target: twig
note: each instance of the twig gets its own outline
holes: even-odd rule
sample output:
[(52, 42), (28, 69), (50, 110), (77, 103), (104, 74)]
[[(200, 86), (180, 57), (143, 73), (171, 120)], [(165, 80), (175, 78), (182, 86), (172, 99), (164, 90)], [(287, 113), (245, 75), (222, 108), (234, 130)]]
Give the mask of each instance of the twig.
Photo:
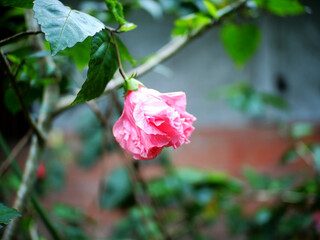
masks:
[[(47, 214), (42, 205), (39, 201), (37, 196), (35, 194), (31, 194), (31, 202), (34, 208), (39, 215), (41, 219), (51, 235), (54, 240), (58, 240), (62, 239), (59, 236), (58, 232), (55, 228)], [(0, 134), (0, 147), (4, 153), (6, 157), (8, 157), (13, 154), (11, 153), (7, 143), (6, 142), (1, 133)], [(22, 178), (22, 173), (19, 167), (16, 163), (15, 159), (12, 159), (15, 161), (11, 161), (10, 164), (14, 174), (20, 179)]]
[(95, 101), (89, 101), (85, 103), (87, 103), (87, 104), (95, 114), (99, 120), (101, 124), (104, 127), (102, 128), (107, 128), (107, 122), (105, 118), (98, 107)]
[(10, 37), (0, 40), (0, 47), (9, 43), (18, 39), (19, 38), (26, 36), (32, 35), (36, 35), (42, 33), (41, 31), (25, 31), (27, 32), (22, 32), (14, 35)]
[(143, 197), (145, 198), (145, 202), (149, 202), (148, 203), (154, 210), (155, 214), (154, 218), (158, 223), (159, 229), (161, 229), (161, 231), (165, 240), (171, 240), (172, 238), (170, 235), (163, 226), (162, 227), (163, 222), (159, 213), (159, 209), (152, 198), (148, 193), (148, 188), (147, 184), (141, 175), (141, 168), (140, 161), (134, 161), (133, 164), (137, 181), (141, 184), (143, 192)]
[[(14, 202), (13, 207), (21, 213), (23, 212), (26, 202), (35, 182), (36, 172), (38, 165), (40, 161), (40, 157), (44, 149), (44, 144), (41, 144), (39, 137), (33, 137), (30, 150), (29, 155), (27, 159), (26, 164), (23, 175), (22, 182), (18, 190), (17, 195)], [(52, 112), (56, 106), (55, 106), (59, 96), (59, 87), (58, 83), (61, 77), (59, 74), (58, 69), (56, 69), (56, 76), (57, 82), (49, 85), (45, 87), (43, 100), (40, 108), (38, 120), (36, 129), (38, 129), (46, 134), (48, 133), (51, 127), (52, 117)], [(15, 217), (7, 226), (3, 235), (2, 240), (11, 240), (16, 230), (18, 223), (19, 219)], [(38, 27), (38, 26), (33, 17), (33, 14), (31, 10), (25, 10), (26, 18), (27, 25), (29, 29), (34, 29)], [(36, 37), (32, 42), (36, 50), (42, 51), (45, 49), (43, 39)], [(46, 57), (42, 59), (45, 64), (51, 65), (51, 66), (55, 64), (51, 57)]]
[[(219, 20), (213, 20), (207, 25), (197, 30), (192, 32), (190, 35), (177, 37), (174, 38), (168, 43), (160, 49), (151, 57), (143, 64), (129, 71), (127, 75), (130, 76), (133, 74), (136, 74), (136, 76), (140, 76), (146, 73), (151, 70), (156, 66), (172, 56), (188, 43), (195, 38), (201, 35), (205, 31), (221, 22), (223, 18), (234, 12), (238, 10), (244, 6), (246, 2), (245, 0), (234, 3), (218, 11)], [(71, 103), (73, 102), (76, 96), (74, 95), (70, 95), (62, 98), (57, 104), (57, 108), (54, 114), (58, 114), (69, 108)], [(123, 84), (123, 79), (121, 76), (110, 81), (105, 89), (103, 94), (107, 94), (112, 90), (117, 88)]]
[(149, 205), (145, 197), (137, 193), (141, 191), (141, 189), (139, 185), (139, 181), (131, 160), (132, 160), (132, 158), (127, 156), (129, 155), (120, 147), (120, 153), (124, 156), (120, 158), (123, 162), (124, 165), (128, 172), (133, 188), (133, 194), (137, 207), (141, 209), (142, 214), (142, 218), (143, 224), (146, 229), (147, 230), (149, 235), (150, 235), (148, 239), (152, 240), (159, 239), (153, 234), (153, 230), (150, 227), (150, 221), (149, 217), (145, 212), (143, 207)]
[(8, 62), (2, 51), (1, 49), (0, 52), (0, 60), (1, 64), (9, 78), (12, 86), (17, 96), (22, 110), (30, 126), (39, 139), (39, 142), (44, 144), (45, 138), (43, 134), (39, 128), (38, 128), (33, 120), (30, 115), (28, 109), (25, 104), (22, 96), (17, 85), (16, 80), (10, 69), (9, 63)]
[(27, 143), (31, 136), (33, 132), (31, 128), (27, 133), (16, 145), (3, 163), (0, 167), (0, 179), (2, 175), (7, 169), (11, 163), (17, 156), (20, 153)]

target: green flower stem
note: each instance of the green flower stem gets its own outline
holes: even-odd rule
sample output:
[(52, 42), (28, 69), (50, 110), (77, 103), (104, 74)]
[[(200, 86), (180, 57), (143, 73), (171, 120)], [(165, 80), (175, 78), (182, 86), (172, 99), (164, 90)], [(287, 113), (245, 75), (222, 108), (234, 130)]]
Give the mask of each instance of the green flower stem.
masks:
[(112, 36), (114, 43), (117, 55), (117, 58), (119, 67), (119, 71), (122, 76), (124, 80), (128, 79), (128, 78), (125, 73), (122, 66), (120, 55), (119, 49), (117, 43), (115, 36), (113, 32), (110, 32)]

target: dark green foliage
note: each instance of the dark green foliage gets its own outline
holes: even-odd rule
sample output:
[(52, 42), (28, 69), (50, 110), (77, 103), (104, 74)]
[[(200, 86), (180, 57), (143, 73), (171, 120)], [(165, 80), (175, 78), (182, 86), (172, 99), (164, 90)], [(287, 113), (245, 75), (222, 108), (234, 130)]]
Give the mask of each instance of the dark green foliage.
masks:
[(63, 5), (60, 1), (56, 0), (35, 0), (33, 9), (36, 15), (34, 15), (41, 27), (41, 29), (45, 34), (46, 40), (50, 42), (51, 47), (52, 55), (56, 55), (59, 51), (63, 50), (68, 47), (73, 47), (77, 42), (81, 42), (85, 40), (88, 36), (92, 36), (104, 28), (104, 24), (99, 20), (85, 13), (76, 10), (72, 10), (68, 7)]
[(2, 228), (2, 225), (7, 224), (14, 218), (20, 216), (21, 216), (16, 210), (8, 207), (1, 203), (0, 204), (0, 228)]
[(55, 204), (52, 211), (53, 216), (54, 216), (58, 223), (57, 225), (61, 233), (64, 235), (65, 239), (76, 240), (89, 240), (85, 232), (81, 227), (81, 224), (86, 221), (85, 215), (81, 209), (66, 204), (58, 203), (60, 204)]
[(144, 206), (142, 207), (134, 207), (130, 209), (127, 217), (118, 222), (116, 229), (113, 235), (114, 239), (139, 239), (143, 240), (152, 239), (163, 239), (162, 234), (157, 223), (154, 219), (155, 215), (154, 209)]
[[(5, 93), (4, 100), (5, 104), (7, 108), (12, 114), (16, 114), (17, 113), (21, 110), (21, 106), (19, 102), (15, 92), (12, 88), (8, 88)], [(24, 93), (23, 96), (26, 106), (28, 106), (29, 107), (39, 96), (41, 92), (41, 90), (33, 88), (29, 89), (28, 90), (28, 86), (25, 84), (23, 84), (20, 89), (24, 91), (21, 91)]]
[(25, 8), (29, 8), (29, 9), (33, 7), (33, 1), (35, 0), (1, 0), (0, 3), (1, 6), (8, 7), (12, 7)]
[(294, 15), (298, 15), (306, 12), (305, 7), (304, 7), (300, 4), (298, 0), (255, 0), (256, 4), (260, 7), (263, 8), (272, 13), (281, 16)]
[(71, 48), (68, 48), (64, 50), (61, 54), (65, 54), (65, 55), (69, 56), (76, 65), (79, 71), (83, 70), (84, 67), (87, 66), (90, 60), (90, 55), (91, 47), (92, 37), (87, 37), (83, 42), (79, 42)]
[(240, 25), (230, 24), (226, 24), (222, 27), (220, 36), (225, 49), (237, 66), (243, 66), (253, 55), (256, 51), (259, 45), (261, 36), (259, 29), (255, 25), (251, 24), (244, 24)]
[(94, 36), (92, 42), (91, 55), (89, 64), (89, 68), (86, 80), (77, 96), (72, 105), (93, 99), (100, 96), (103, 92), (107, 84), (112, 78), (114, 74), (118, 67), (117, 56), (115, 48), (114, 43), (112, 43), (108, 31), (104, 30), (105, 31), (101, 31)]
[(223, 86), (215, 90), (211, 94), (213, 98), (225, 98), (229, 105), (236, 110), (246, 114), (251, 117), (260, 117), (264, 115), (267, 107), (272, 107), (279, 110), (287, 110), (289, 107), (288, 103), (282, 98), (279, 96), (257, 91), (247, 82), (243, 81), (239, 81), (232, 84)]

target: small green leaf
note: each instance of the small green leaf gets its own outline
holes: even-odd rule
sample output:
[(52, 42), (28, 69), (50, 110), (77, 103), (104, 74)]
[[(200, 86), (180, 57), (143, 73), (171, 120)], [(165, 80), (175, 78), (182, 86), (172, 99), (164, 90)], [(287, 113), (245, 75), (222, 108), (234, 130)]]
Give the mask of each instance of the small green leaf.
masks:
[(104, 24), (97, 19), (85, 13), (75, 10), (73, 10), (68, 7), (63, 5), (60, 1), (56, 0), (35, 0), (33, 9), (35, 13), (34, 17), (36, 18), (41, 27), (41, 29), (45, 34), (46, 40), (50, 42), (51, 47), (52, 55), (56, 55), (59, 51), (63, 50), (68, 47), (73, 47), (77, 42), (81, 42), (85, 40), (88, 36), (92, 36), (104, 28)]
[(126, 32), (134, 29), (138, 26), (133, 23), (126, 21), (123, 12), (123, 7), (119, 1), (117, 0), (105, 0), (105, 2), (109, 10), (112, 14), (115, 20), (120, 24), (120, 28), (117, 30), (120, 32)]
[(8, 207), (1, 203), (0, 204), (0, 224), (8, 224), (12, 219), (16, 217), (20, 216), (22, 215), (15, 210), (15, 209)]
[(245, 167), (243, 171), (243, 175), (249, 183), (254, 189), (267, 189), (270, 182), (270, 179), (266, 176), (260, 174), (250, 167)]
[(65, 204), (59, 203), (54, 205), (53, 210), (52, 210), (54, 215), (59, 218), (70, 223), (71, 223), (75, 224), (80, 223), (84, 220), (85, 216), (83, 212), (80, 208), (73, 207)]
[(297, 123), (293, 124), (292, 128), (291, 129), (291, 136), (296, 139), (309, 136), (313, 133), (314, 129), (313, 125), (309, 123), (299, 122), (301, 123)]
[(112, 78), (114, 74), (118, 67), (117, 56), (114, 44), (112, 43), (107, 30), (103, 30), (105, 31), (101, 31), (94, 36), (92, 41), (91, 56), (89, 64), (89, 68), (86, 80), (77, 96), (72, 105), (93, 99), (100, 96), (103, 92), (107, 84)]
[(14, 7), (23, 8), (27, 8), (29, 9), (33, 7), (33, 0), (0, 0), (0, 5), (6, 7)]
[(306, 11), (305, 7), (300, 4), (298, 0), (254, 0), (258, 6), (265, 9), (274, 14), (281, 16), (293, 15), (297, 15), (305, 13)]
[(295, 162), (300, 159), (297, 152), (295, 148), (293, 148), (295, 147), (291, 148), (285, 151), (285, 152), (281, 157), (280, 162), (284, 164)]
[(124, 17), (123, 11), (123, 7), (120, 2), (119, 2), (116, 0), (105, 0), (106, 6), (107, 4), (108, 9), (112, 14), (117, 22), (121, 25), (123, 25), (127, 22), (126, 21)]
[(216, 7), (213, 2), (212, 2), (208, 0), (204, 0), (203, 2), (207, 9), (209, 13), (213, 18), (217, 18), (218, 17), (217, 12), (218, 11)]
[(243, 66), (253, 55), (257, 49), (260, 42), (260, 38), (261, 38), (259, 29), (255, 25), (249, 24), (238, 25), (232, 24), (227, 24), (222, 27), (220, 36), (224, 47), (230, 56), (237, 66)]
[(121, 26), (118, 31), (121, 32), (125, 32), (130, 31), (136, 28), (138, 26), (133, 23), (129, 22), (126, 22), (122, 25)]
[(181, 18), (176, 20), (174, 24), (175, 24), (175, 26), (172, 32), (172, 35), (175, 36), (188, 34), (195, 30), (196, 30), (200, 29), (207, 25), (211, 22), (211, 19), (207, 16), (201, 13), (196, 13), (198, 14), (190, 14)]
[(289, 104), (282, 98), (278, 96), (271, 94), (266, 93), (262, 93), (262, 97), (265, 104), (268, 104), (276, 108), (283, 110), (287, 110), (289, 108)]

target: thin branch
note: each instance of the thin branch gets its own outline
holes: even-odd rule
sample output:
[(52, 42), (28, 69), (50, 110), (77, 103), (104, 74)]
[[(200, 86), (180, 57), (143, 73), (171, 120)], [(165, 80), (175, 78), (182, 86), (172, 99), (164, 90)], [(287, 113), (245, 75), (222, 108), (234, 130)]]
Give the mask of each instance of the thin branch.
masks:
[(138, 160), (133, 162), (133, 167), (135, 171), (136, 178), (138, 183), (140, 183), (143, 191), (143, 197), (145, 198), (145, 202), (148, 202), (149, 206), (153, 209), (155, 214), (154, 219), (155, 220), (157, 221), (159, 229), (161, 230), (163, 237), (166, 240), (171, 240), (172, 238), (170, 234), (167, 231), (161, 218), (160, 209), (155, 203), (153, 198), (152, 198), (148, 192), (148, 186), (146, 182), (141, 175), (141, 168), (140, 161)]
[(15, 78), (10, 69), (10, 66), (7, 60), (2, 51), (1, 49), (0, 51), (0, 62), (9, 78), (12, 86), (17, 96), (22, 110), (30, 126), (33, 130), (39, 139), (40, 143), (43, 143), (45, 139), (44, 135), (36, 125), (32, 118), (31, 117), (27, 107), (24, 102), (23, 98), (20, 92)]
[(16, 40), (22, 37), (32, 35), (36, 35), (42, 33), (42, 31), (25, 31), (27, 32), (22, 32), (14, 35), (10, 37), (0, 40), (0, 47)]
[(103, 127), (103, 128), (107, 128), (107, 122), (105, 118), (100, 110), (97, 105), (95, 101), (90, 101), (86, 102), (87, 104), (95, 114), (96, 115), (100, 122)]
[(116, 38), (113, 32), (111, 32), (111, 36), (113, 37), (115, 48), (116, 50), (118, 63), (119, 67), (119, 71), (124, 80), (128, 78), (125, 73), (123, 69), (121, 61), (120, 54), (118, 46), (116, 39)]
[(7, 169), (11, 164), (13, 160), (17, 157), (22, 150), (24, 148), (31, 136), (33, 132), (31, 128), (27, 133), (17, 144), (12, 150), (10, 154), (3, 163), (0, 167), (0, 178)]
[[(31, 193), (31, 202), (36, 212), (39, 214), (40, 218), (51, 235), (54, 240), (62, 240), (59, 236), (58, 232), (53, 224), (50, 220), (50, 219), (39, 200), (36, 194)], [(0, 131), (0, 147), (7, 158), (11, 155), (13, 155), (12, 152), (10, 154), (10, 150), (8, 145)], [(15, 159), (12, 159), (15, 161), (11, 161), (10, 164), (14, 174), (20, 179), (22, 178), (22, 173)]]
[[(142, 223), (147, 231), (149, 236), (148, 236), (150, 240), (157, 240), (159, 239), (157, 235), (155, 235), (153, 230), (151, 229), (150, 228), (150, 220), (151, 220), (148, 214), (144, 211), (145, 209), (144, 207), (150, 205), (144, 195), (145, 194), (140, 194), (138, 193), (142, 190), (140, 187), (138, 178), (134, 168), (132, 164), (132, 157), (130, 156), (119, 146), (120, 152), (123, 156), (120, 158), (123, 162), (123, 164), (127, 170), (129, 175), (129, 177), (132, 183), (134, 200), (135, 200), (137, 206), (140, 210), (142, 214)], [(161, 238), (161, 239), (166, 240), (168, 239)]]
[[(39, 137), (33, 137), (29, 153), (24, 170), (23, 175), (22, 182), (19, 187), (16, 197), (14, 201), (13, 207), (21, 213), (23, 212), (24, 208), (32, 190), (35, 181), (37, 168), (39, 164), (42, 154), (44, 150), (44, 144), (41, 144)], [(40, 129), (43, 133), (47, 134), (51, 128), (52, 116), (52, 111), (56, 108), (56, 104), (59, 97), (59, 86), (58, 84), (61, 78), (58, 68), (55, 72), (57, 82), (46, 86), (44, 90), (44, 94), (39, 113), (39, 115), (36, 129)], [(6, 228), (2, 237), (2, 240), (11, 240), (16, 232), (16, 228), (18, 227), (19, 218), (15, 218), (8, 224)], [(31, 30), (37, 29), (38, 25), (34, 19), (33, 14), (31, 10), (26, 10), (25, 13), (27, 26)], [(43, 39), (35, 37), (32, 42), (35, 50), (39, 51), (43, 51), (45, 49)], [(55, 64), (51, 57), (46, 57), (42, 59), (44, 64), (53, 66)]]
[[(192, 40), (200, 35), (207, 30), (221, 22), (225, 17), (234, 12), (240, 9), (245, 6), (246, 0), (242, 0), (234, 3), (218, 11), (217, 15), (219, 16), (219, 19), (214, 19), (207, 25), (199, 29), (194, 31), (188, 35), (173, 38), (170, 42), (165, 45), (160, 49), (151, 57), (144, 63), (128, 72), (127, 76), (131, 76), (132, 74), (136, 74), (136, 76), (140, 76), (146, 73), (154, 68), (154, 67), (163, 62), (172, 56)], [(55, 115), (59, 114), (69, 108), (71, 103), (73, 102), (76, 96), (74, 95), (70, 95), (62, 98), (57, 104), (57, 108), (55, 112)], [(124, 80), (121, 76), (110, 81), (105, 89), (103, 94), (106, 94), (122, 85)]]

